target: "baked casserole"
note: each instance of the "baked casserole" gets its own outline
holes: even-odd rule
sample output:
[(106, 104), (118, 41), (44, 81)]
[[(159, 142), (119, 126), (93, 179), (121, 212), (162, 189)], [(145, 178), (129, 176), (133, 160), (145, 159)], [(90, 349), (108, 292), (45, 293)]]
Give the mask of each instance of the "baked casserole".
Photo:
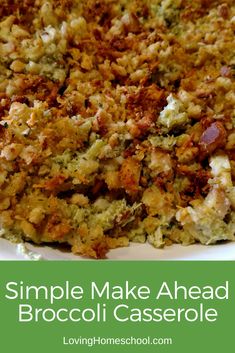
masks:
[(211, 244), (224, 240), (234, 241), (235, 235), (235, 133), (235, 1), (197, 0), (85, 0), (2, 0), (0, 11), (0, 235), (14, 241), (27, 240), (37, 243), (68, 243), (73, 253), (96, 258), (104, 258), (109, 249), (128, 246), (129, 242), (148, 242), (158, 248), (175, 243), (186, 245), (196, 242)]

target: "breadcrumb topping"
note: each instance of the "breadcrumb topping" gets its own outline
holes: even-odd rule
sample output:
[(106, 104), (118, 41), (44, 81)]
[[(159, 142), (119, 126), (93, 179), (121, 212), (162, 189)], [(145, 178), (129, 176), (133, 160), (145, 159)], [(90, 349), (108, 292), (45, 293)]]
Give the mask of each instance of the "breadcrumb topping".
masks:
[(149, 242), (157, 248), (176, 243), (189, 244), (196, 242), (211, 244), (223, 240), (235, 241), (235, 190), (233, 184), (235, 177), (235, 6), (234, 0), (176, 0), (85, 0), (22, 0), (2, 0), (0, 10), (0, 215), (1, 235), (11, 239), (29, 240), (36, 243), (68, 243), (73, 253), (102, 259), (110, 249), (129, 245), (130, 241)]

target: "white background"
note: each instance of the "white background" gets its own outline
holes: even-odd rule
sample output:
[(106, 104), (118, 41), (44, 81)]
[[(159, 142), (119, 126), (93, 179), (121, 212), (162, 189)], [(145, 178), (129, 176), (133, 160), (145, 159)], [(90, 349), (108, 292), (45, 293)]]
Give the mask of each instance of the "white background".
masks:
[[(226, 243), (210, 246), (203, 246), (198, 244), (189, 246), (175, 245), (170, 246), (163, 249), (156, 249), (148, 244), (131, 244), (129, 247), (116, 249), (109, 252), (107, 258), (115, 260), (235, 260), (235, 242), (231, 243)], [(81, 257), (73, 255), (70, 253), (50, 248), (46, 246), (38, 247), (27, 243), (27, 248), (33, 251), (37, 254), (41, 254), (43, 259), (48, 260), (87, 260)], [(0, 260), (25, 260), (24, 256), (17, 253), (17, 246), (3, 239), (0, 239)]]

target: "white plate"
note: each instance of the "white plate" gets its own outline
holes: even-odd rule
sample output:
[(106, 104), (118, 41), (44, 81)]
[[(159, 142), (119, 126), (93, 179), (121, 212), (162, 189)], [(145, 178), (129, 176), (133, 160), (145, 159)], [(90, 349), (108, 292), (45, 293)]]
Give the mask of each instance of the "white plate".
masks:
[[(108, 259), (115, 260), (235, 260), (235, 242), (233, 243), (226, 243), (210, 246), (203, 246), (198, 244), (185, 247), (180, 245), (173, 245), (169, 247), (165, 247), (164, 249), (156, 249), (148, 244), (132, 244), (126, 248), (121, 248), (113, 250), (108, 253)], [(42, 258), (46, 260), (85, 260), (84, 258), (46, 246), (35, 246), (27, 243), (27, 248), (37, 254), (42, 255)], [(17, 246), (3, 239), (0, 239), (0, 260), (25, 260), (25, 257), (17, 252)]]

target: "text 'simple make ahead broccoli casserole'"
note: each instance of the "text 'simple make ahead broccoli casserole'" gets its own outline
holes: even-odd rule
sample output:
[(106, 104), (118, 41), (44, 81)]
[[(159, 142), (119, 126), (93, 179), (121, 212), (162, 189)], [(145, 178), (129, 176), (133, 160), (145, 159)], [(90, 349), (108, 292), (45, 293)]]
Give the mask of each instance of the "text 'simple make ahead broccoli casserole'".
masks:
[(1, 0), (0, 13), (0, 217), (1, 235), (12, 240), (23, 239), (38, 243), (68, 243), (73, 253), (102, 258), (112, 248), (127, 246), (130, 241), (143, 242), (148, 241), (156, 247), (177, 243), (190, 244), (198, 241), (204, 244), (212, 244), (218, 241), (235, 239), (235, 188), (232, 183), (235, 178), (235, 1), (193, 0), (34, 0)]

